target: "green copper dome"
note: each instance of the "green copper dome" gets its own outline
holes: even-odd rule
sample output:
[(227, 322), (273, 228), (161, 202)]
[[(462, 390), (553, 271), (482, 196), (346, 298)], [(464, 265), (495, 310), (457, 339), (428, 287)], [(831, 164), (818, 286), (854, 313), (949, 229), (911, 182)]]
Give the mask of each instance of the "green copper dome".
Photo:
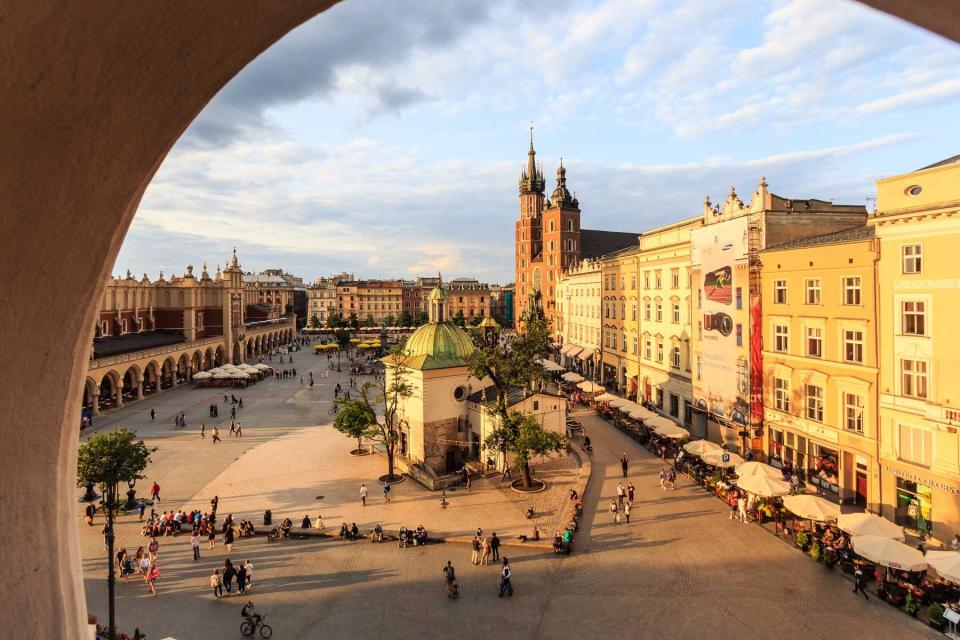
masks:
[(432, 301), (443, 300), (447, 299), (447, 294), (441, 286), (436, 286), (431, 292), (428, 297), (428, 301)]
[(410, 359), (412, 365), (419, 369), (435, 369), (453, 367), (466, 366), (468, 359), (475, 349), (470, 337), (464, 330), (452, 324), (446, 323), (429, 323), (418, 328), (407, 340), (404, 347), (404, 352)]

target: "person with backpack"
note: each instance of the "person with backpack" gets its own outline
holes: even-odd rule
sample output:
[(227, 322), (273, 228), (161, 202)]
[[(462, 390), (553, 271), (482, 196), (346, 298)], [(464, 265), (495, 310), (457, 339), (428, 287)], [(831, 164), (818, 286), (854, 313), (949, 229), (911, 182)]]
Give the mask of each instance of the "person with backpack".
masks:
[(458, 585), (456, 581), (455, 570), (451, 561), (448, 560), (448, 564), (444, 567), (443, 572), (445, 576), (445, 582), (447, 594), (449, 598), (455, 598), (459, 595), (458, 591), (459, 591)]

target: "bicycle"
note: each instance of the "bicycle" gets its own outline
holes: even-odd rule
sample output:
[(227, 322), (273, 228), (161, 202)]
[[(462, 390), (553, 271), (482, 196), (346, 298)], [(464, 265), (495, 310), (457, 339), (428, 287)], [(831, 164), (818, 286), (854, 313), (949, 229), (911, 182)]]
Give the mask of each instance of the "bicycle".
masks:
[(265, 639), (272, 637), (272, 628), (263, 622), (267, 615), (262, 615), (259, 620), (255, 621), (251, 619), (244, 620), (241, 624), (240, 631), (243, 636), (253, 636), (255, 632), (259, 627), (260, 636)]

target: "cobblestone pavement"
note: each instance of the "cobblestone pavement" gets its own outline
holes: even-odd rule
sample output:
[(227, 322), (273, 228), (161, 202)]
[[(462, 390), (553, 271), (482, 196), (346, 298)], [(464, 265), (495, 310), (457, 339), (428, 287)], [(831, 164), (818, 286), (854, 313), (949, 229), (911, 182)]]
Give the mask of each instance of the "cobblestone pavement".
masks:
[[(497, 568), (471, 566), (469, 546), (452, 543), (400, 550), (394, 544), (346, 543), (331, 539), (269, 543), (263, 537), (237, 544), (230, 556), (233, 561), (250, 559), (255, 565), (253, 590), (249, 594), (274, 628), (274, 638), (580, 638), (598, 631), (609, 637), (831, 639), (854, 637), (890, 639), (941, 637), (886, 604), (852, 595), (850, 583), (755, 526), (729, 521), (722, 503), (681, 480), (676, 491), (661, 492), (656, 475), (662, 463), (597, 417), (582, 417), (595, 448), (590, 485), (585, 498), (585, 520), (572, 557), (559, 557), (544, 549), (506, 548), (514, 573), (515, 596), (501, 600), (496, 597)], [(217, 478), (253, 446), (291, 435), (286, 425), (321, 424), (327, 407), (322, 400), (296, 399), (299, 383), (273, 381), (244, 394), (244, 442), (228, 439), (215, 449), (189, 432), (182, 434), (171, 430), (173, 412), (199, 392), (183, 389), (152, 400), (169, 409), (167, 425), (142, 428), (142, 433), (160, 446), (149, 474), (162, 484), (163, 506), (184, 503)], [(187, 537), (161, 540), (159, 595), (153, 598), (139, 580), (118, 584), (118, 619), (124, 630), (139, 625), (155, 640), (172, 636), (179, 640), (239, 638), (241, 598), (213, 599), (207, 577), (227, 556), (223, 547), (202, 551), (201, 561), (192, 561)], [(106, 592), (99, 527), (80, 531), (90, 611), (104, 617)], [(638, 490), (631, 524), (614, 525), (606, 508), (620, 478), (619, 457), (625, 450), (632, 459), (629, 477)], [(456, 565), (462, 596), (457, 602), (443, 596), (441, 568), (449, 558)], [(132, 522), (120, 525), (121, 540), (130, 546), (141, 541)], [(463, 508), (464, 528), (476, 527), (476, 511)], [(255, 475), (246, 482), (251, 491), (259, 491)], [(194, 401), (202, 411), (209, 398)]]

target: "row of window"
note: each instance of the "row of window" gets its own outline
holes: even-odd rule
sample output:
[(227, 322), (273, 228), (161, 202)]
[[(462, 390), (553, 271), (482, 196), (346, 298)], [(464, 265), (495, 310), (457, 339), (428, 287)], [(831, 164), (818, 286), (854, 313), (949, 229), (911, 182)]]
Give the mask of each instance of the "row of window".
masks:
[[(844, 362), (860, 364), (864, 363), (864, 334), (862, 330), (852, 329), (847, 329), (843, 331), (842, 355)], [(806, 334), (804, 343), (806, 356), (819, 358), (823, 358), (823, 338), (822, 327), (805, 327)], [(775, 323), (773, 327), (773, 351), (784, 353), (790, 353), (790, 329), (789, 324)]]
[[(604, 277), (604, 290), (617, 290), (618, 278), (614, 273)], [(671, 289), (680, 289), (680, 271), (676, 269), (671, 271), (670, 275)], [(652, 288), (659, 289), (663, 289), (663, 274), (661, 270), (652, 272), (654, 286)], [(651, 289), (651, 272), (647, 271), (643, 274), (644, 289)], [(627, 289), (627, 281), (625, 275), (621, 275), (619, 279), (619, 288), (623, 290)], [(637, 275), (630, 275), (630, 289), (634, 291), (637, 287)], [(692, 277), (688, 272), (688, 279), (687, 286), (690, 287), (692, 282)]]
[[(663, 304), (658, 302), (654, 306), (649, 302), (644, 302), (644, 320), (649, 321), (663, 322)], [(604, 317), (610, 319), (617, 319), (617, 305), (614, 301), (610, 303), (604, 303)], [(681, 320), (681, 309), (679, 303), (671, 303), (671, 324), (680, 324)], [(620, 319), (627, 320), (626, 303), (620, 303)], [(630, 320), (637, 321), (637, 307), (636, 303), (632, 303)]]
[[(846, 430), (862, 434), (864, 429), (864, 414), (865, 400), (863, 396), (855, 393), (844, 392), (840, 394), (843, 411), (843, 425)], [(803, 414), (807, 419), (823, 423), (825, 408), (823, 387), (812, 384), (805, 384), (803, 388)], [(775, 377), (773, 383), (774, 405), (776, 409), (785, 413), (792, 413), (790, 381), (784, 378)]]

